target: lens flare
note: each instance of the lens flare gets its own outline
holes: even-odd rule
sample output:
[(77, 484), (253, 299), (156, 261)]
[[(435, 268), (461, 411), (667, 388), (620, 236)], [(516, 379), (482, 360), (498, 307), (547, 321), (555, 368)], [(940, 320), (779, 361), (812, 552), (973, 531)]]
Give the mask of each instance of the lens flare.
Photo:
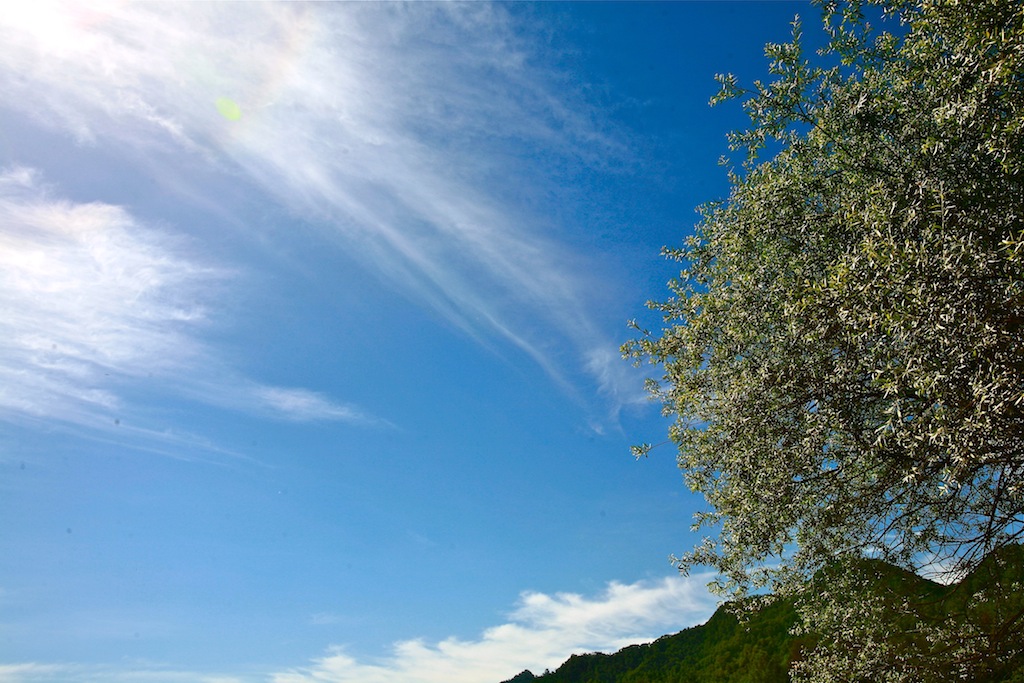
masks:
[(229, 98), (222, 97), (215, 100), (215, 105), (219, 113), (226, 119), (230, 121), (237, 121), (241, 119), (242, 114), (241, 109), (235, 101)]

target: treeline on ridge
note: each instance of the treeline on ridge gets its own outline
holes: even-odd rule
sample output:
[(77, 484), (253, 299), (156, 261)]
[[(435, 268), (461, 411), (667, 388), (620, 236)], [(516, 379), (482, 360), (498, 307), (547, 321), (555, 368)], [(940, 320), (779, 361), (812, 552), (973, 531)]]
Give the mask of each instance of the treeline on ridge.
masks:
[[(760, 608), (741, 623), (731, 605), (722, 605), (706, 623), (641, 645), (632, 645), (613, 654), (594, 653), (572, 656), (556, 670), (537, 675), (527, 670), (503, 683), (788, 683), (791, 667), (815, 643), (814, 635), (794, 635), (791, 631), (797, 621), (794, 599), (779, 599)], [(984, 677), (975, 682), (996, 683), (1024, 683), (1024, 657), (1019, 653), (1005, 660), (1006, 639), (1021, 639), (1024, 616), (1024, 545), (1005, 547), (959, 583), (945, 586), (876, 560), (861, 560), (861, 571), (889, 621), (891, 637), (886, 645), (911, 657), (926, 647), (928, 627), (957, 628), (968, 638), (985, 638), (991, 656), (976, 668)], [(922, 680), (945, 680), (949, 671), (942, 671), (941, 657), (930, 657), (932, 670), (922, 671)], [(829, 581), (827, 571), (814, 579)], [(950, 651), (950, 661), (958, 655)]]

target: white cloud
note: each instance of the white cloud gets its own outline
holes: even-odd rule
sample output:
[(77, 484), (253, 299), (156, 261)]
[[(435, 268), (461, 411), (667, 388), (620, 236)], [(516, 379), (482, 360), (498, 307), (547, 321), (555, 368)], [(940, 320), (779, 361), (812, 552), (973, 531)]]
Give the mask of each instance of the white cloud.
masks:
[(309, 621), (311, 624), (319, 626), (330, 625), (336, 624), (344, 621), (344, 617), (336, 613), (330, 612), (319, 612), (310, 616)]
[[(334, 647), (307, 665), (276, 672), (185, 672), (166, 665), (101, 665), (33, 663), (0, 664), (0, 683), (48, 683), (57, 679), (65, 683), (86, 683), (108, 681), (235, 683), (260, 681), (274, 683), (499, 683), (528, 668), (536, 672), (556, 668), (571, 655), (595, 651), (610, 652), (706, 621), (716, 606), (705, 585), (711, 575), (697, 575), (626, 584), (611, 582), (601, 594), (591, 597), (570, 593), (549, 594), (525, 592), (505, 623), (486, 629), (478, 638), (466, 640), (452, 637), (432, 644), (420, 639), (396, 642), (389, 656), (363, 661), (347, 653), (343, 647)], [(319, 625), (343, 622), (344, 616), (326, 612), (312, 615), (311, 622)]]
[[(145, 155), (156, 147), (185, 149), (248, 178), (291, 209), (323, 226), (323, 238), (357, 257), (408, 296), (420, 299), (454, 324), (482, 339), (497, 338), (519, 347), (559, 380), (569, 366), (587, 367), (586, 351), (601, 339), (591, 319), (586, 264), (573, 263), (522, 197), (543, 193), (545, 164), (597, 163), (624, 156), (623, 148), (593, 123), (596, 116), (549, 75), (530, 66), (532, 58), (502, 6), (478, 4), (185, 4), (108, 2), (91, 6), (46, 3), (0, 18), (0, 89), (6, 93), (5, 104), (72, 132), (79, 140), (128, 145)], [(603, 383), (619, 381), (618, 374), (597, 377)]]
[(574, 594), (525, 593), (507, 623), (489, 628), (476, 640), (447, 639), (431, 644), (418, 639), (396, 643), (391, 655), (376, 661), (361, 661), (347, 654), (343, 648), (334, 648), (309, 666), (275, 674), (270, 678), (275, 683), (493, 683), (510, 678), (526, 668), (536, 671), (556, 667), (572, 654), (596, 651), (611, 652), (634, 643), (648, 642), (661, 634), (700, 623), (710, 616), (716, 603), (704, 587), (708, 576), (666, 578), (660, 581), (629, 584), (612, 583), (597, 597), (589, 598)]
[(602, 346), (589, 349), (585, 355), (586, 366), (589, 372), (596, 380), (600, 391), (610, 398), (615, 411), (626, 406), (649, 403), (650, 397), (644, 386), (644, 372), (635, 368), (623, 359), (619, 350), (610, 346)]
[(66, 672), (67, 667), (63, 665), (32, 663), (19, 663), (17, 664), (0, 664), (0, 683), (20, 683), (26, 681), (53, 680), (53, 676)]
[[(55, 198), (32, 169), (18, 168), (0, 172), (0, 311), (0, 418), (56, 419), (82, 426), (114, 428), (115, 417), (133, 409), (123, 396), (141, 385), (157, 385), (214, 404), (291, 420), (367, 420), (356, 408), (339, 404), (306, 389), (265, 386), (231, 374), (200, 339), (207, 320), (206, 303), (228, 274), (189, 256), (184, 243), (140, 222), (122, 207), (101, 203), (77, 203)], [(201, 445), (186, 435), (149, 432), (126, 424), (122, 430), (144, 440), (154, 439), (192, 446)]]
[(187, 330), (205, 320), (205, 311), (199, 303), (201, 289), (218, 278), (217, 272), (179, 255), (171, 239), (140, 224), (123, 208), (100, 203), (80, 204), (52, 198), (32, 170), (21, 168), (0, 174), (0, 306), (5, 312), (0, 323), (0, 410), (39, 416), (61, 416), (73, 422), (88, 422), (98, 414), (111, 414), (122, 406), (117, 389), (123, 378), (169, 374), (194, 361), (202, 351)]
[(131, 666), (112, 667), (99, 665), (69, 664), (18, 663), (20, 664), (0, 664), (0, 683), (182, 683), (255, 683), (259, 679), (247, 676), (243, 677), (178, 670), (142, 664)]
[(306, 389), (264, 386), (256, 386), (252, 393), (257, 402), (268, 409), (275, 415), (285, 419), (301, 421), (330, 420), (364, 421), (369, 420), (361, 411), (353, 406), (339, 404), (320, 394)]

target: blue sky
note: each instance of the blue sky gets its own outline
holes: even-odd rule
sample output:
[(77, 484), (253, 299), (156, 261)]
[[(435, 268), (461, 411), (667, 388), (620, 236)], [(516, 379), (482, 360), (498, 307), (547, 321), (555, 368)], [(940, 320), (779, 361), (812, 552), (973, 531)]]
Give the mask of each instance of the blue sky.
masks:
[(725, 195), (725, 133), (744, 123), (739, 107), (708, 108), (717, 71), (751, 80), (764, 75), (763, 43), (786, 39), (795, 13), (815, 23), (813, 7), (789, 2), (198, 4), (37, 2), (8, 7), (0, 17), (0, 604), (0, 682), (109, 681), (497, 683), (525, 669), (553, 668), (573, 652), (614, 649), (702, 622), (715, 608), (703, 575), (678, 577), (667, 557), (692, 545), (689, 516), (703, 504), (685, 490), (668, 447), (637, 463), (628, 446), (662, 439), (668, 424), (642, 392), (643, 376), (618, 356), (631, 317), (657, 325), (642, 303), (662, 295), (676, 268), (658, 254), (691, 231), (695, 205)]

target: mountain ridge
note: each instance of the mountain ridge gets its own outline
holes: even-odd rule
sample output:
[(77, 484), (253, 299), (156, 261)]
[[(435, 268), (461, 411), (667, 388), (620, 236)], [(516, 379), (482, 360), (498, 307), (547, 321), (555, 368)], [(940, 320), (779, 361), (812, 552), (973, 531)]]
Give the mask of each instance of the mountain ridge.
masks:
[[(537, 676), (527, 669), (504, 683), (719, 683), (788, 683), (790, 666), (814, 645), (815, 637), (790, 634), (798, 616), (792, 599), (777, 599), (753, 612), (741, 622), (735, 614), (735, 604), (725, 603), (706, 622), (643, 644), (631, 645), (612, 654), (594, 653), (573, 655), (555, 670)], [(910, 600), (922, 607), (918, 612), (925, 619), (970, 620), (972, 625), (992, 624), (989, 637), (996, 646), (1000, 639), (1020, 638), (1024, 627), (1024, 546), (1011, 544), (992, 554), (973, 572), (954, 584), (942, 584), (877, 560), (862, 560), (861, 574), (871, 582), (872, 591), (888, 600)], [(1024, 682), (1024, 654), (1011, 648), (1007, 661), (994, 661), (985, 671), (984, 680), (993, 683)], [(897, 637), (909, 647), (913, 647), (913, 636), (902, 634)], [(991, 617), (997, 614), (1009, 615), (1000, 622)]]

